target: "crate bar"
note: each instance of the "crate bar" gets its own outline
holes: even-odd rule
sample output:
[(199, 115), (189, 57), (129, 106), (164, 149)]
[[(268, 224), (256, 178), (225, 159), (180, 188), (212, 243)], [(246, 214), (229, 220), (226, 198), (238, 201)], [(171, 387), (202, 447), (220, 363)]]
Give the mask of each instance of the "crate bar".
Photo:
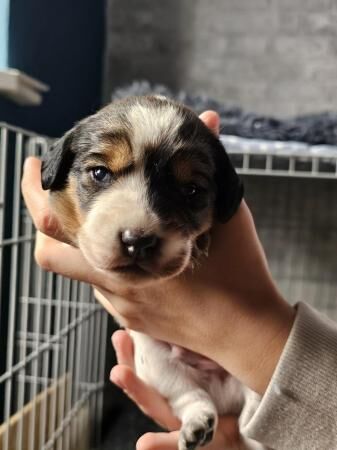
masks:
[[(56, 280), (56, 308), (55, 331), (55, 336), (60, 340), (66, 335), (68, 331), (61, 336), (62, 316), (61, 318), (62, 309), (59, 301), (62, 297), (63, 280), (61, 276), (57, 275)], [(57, 420), (57, 396), (58, 392), (56, 390), (52, 393), (51, 400), (51, 410), (49, 420), (49, 433), (53, 434), (53, 431), (58, 427)], [(52, 370), (52, 376), (54, 380), (58, 379), (59, 375), (60, 365), (60, 352), (59, 348), (56, 348), (53, 353)]]
[[(107, 339), (107, 335), (108, 315), (105, 310), (101, 309), (102, 310), (98, 313), (101, 318), (101, 325), (99, 329), (100, 335), (99, 337), (101, 345), (98, 347), (100, 350), (100, 361), (98, 373), (98, 380), (104, 380), (105, 366), (105, 359)], [(104, 396), (103, 398), (104, 392), (103, 388), (104, 386), (104, 382), (102, 382), (102, 388), (97, 391), (96, 412), (99, 424), (103, 423), (102, 422), (103, 412), (103, 402)], [(101, 441), (101, 436), (102, 430), (100, 425), (98, 433), (96, 440), (97, 440), (96, 445)]]
[[(34, 384), (37, 379), (37, 383), (41, 385), (41, 386), (47, 384), (51, 383), (54, 381), (52, 377), (48, 377), (46, 378), (41, 376), (35, 377), (28, 375), (26, 375), (22, 380), (32, 384), (33, 382)], [(94, 381), (96, 382), (88, 382), (85, 381), (81, 382), (81, 388), (85, 391), (89, 391), (93, 390), (95, 391), (104, 387), (104, 382)], [(99, 370), (99, 366), (98, 365), (97, 370)], [(71, 383), (68, 384), (71, 385)]]
[[(34, 306), (35, 313), (33, 317), (33, 332), (36, 332), (35, 345), (35, 352), (40, 355), (40, 340), (41, 324), (42, 306), (40, 302)], [(30, 433), (29, 450), (35, 450), (38, 437), (36, 431), (36, 401), (33, 401), (32, 406), (32, 412), (30, 415)], [(37, 357), (32, 362), (32, 375), (37, 382), (30, 384), (30, 398), (35, 400), (38, 393), (38, 385), (37, 383), (39, 363), (39, 358)], [(46, 144), (45, 139), (39, 137), (35, 138), (31, 138), (29, 144), (31, 146), (34, 155), (39, 155), (42, 149), (46, 150)], [(36, 266), (36, 297), (40, 299), (43, 295), (43, 274), (41, 269)]]
[(319, 174), (315, 175), (311, 171), (303, 171), (295, 170), (297, 171), (279, 170), (274, 170), (270, 172), (263, 169), (253, 169), (251, 168), (247, 170), (245, 169), (235, 167), (237, 173), (242, 175), (261, 176), (270, 176), (285, 177), (306, 178), (327, 179), (337, 179), (337, 173), (325, 172), (319, 172)]
[[(41, 422), (39, 438), (39, 446), (41, 449), (46, 440), (47, 416), (47, 398), (46, 395), (43, 399), (41, 406)], [(50, 339), (51, 328), (52, 306), (52, 300), (40, 303), (45, 307), (46, 313), (44, 328), (44, 334), (48, 336), (48, 339)], [(42, 376), (45, 381), (43, 387), (45, 390), (48, 389), (48, 380), (50, 364), (50, 351), (45, 351), (42, 356)], [(49, 299), (52, 299), (53, 280), (55, 276), (54, 274), (50, 272), (46, 274), (46, 294)], [(39, 299), (31, 299), (35, 301)], [(61, 343), (56, 344), (61, 346)], [(54, 347), (50, 350), (53, 351)], [(53, 381), (52, 379), (49, 381)]]
[[(69, 301), (65, 299), (58, 300), (58, 304), (61, 304), (62, 307), (72, 309), (77, 309), (84, 310), (84, 312), (91, 311), (96, 311), (101, 310), (101, 306), (95, 302), (94, 304), (89, 304), (85, 302), (79, 301), (75, 303)], [(42, 304), (43, 306), (50, 307), (55, 306), (55, 300), (47, 298), (41, 298), (41, 299), (33, 297), (26, 297), (22, 296), (20, 300), (22, 303), (31, 304)]]
[(250, 165), (250, 157), (249, 153), (244, 153), (243, 156), (243, 162), (242, 167), (244, 170), (248, 170)]
[[(0, 205), (0, 244), (4, 237), (4, 207), (5, 197), (6, 179), (7, 157), (8, 130), (5, 128), (1, 128), (0, 131)], [(0, 288), (2, 285), (2, 272), (3, 252), (0, 247)], [(1, 288), (0, 290), (0, 308), (1, 306)], [(0, 323), (2, 319), (0, 315)], [(0, 313), (1, 315), (1, 307), (0, 309)]]
[[(13, 198), (12, 235), (16, 243), (11, 249), (11, 258), (9, 310), (7, 344), (6, 370), (10, 371), (13, 365), (14, 359), (15, 335), (15, 322), (16, 316), (17, 294), (18, 266), (18, 246), (20, 210), (20, 201), (21, 199), (20, 192), (21, 167), (23, 138), (22, 133), (16, 135), (15, 148), (15, 168), (14, 177)], [(6, 379), (5, 393), (4, 416), (4, 421), (9, 424), (9, 420), (11, 413), (12, 388), (13, 378)], [(4, 450), (8, 450), (9, 446), (9, 426), (7, 426), (4, 433), (3, 440), (3, 446)]]
[[(42, 332), (40, 333), (33, 331), (29, 331), (25, 333), (19, 331), (16, 335), (17, 337), (17, 342), (21, 342), (22, 341), (27, 340), (27, 345), (33, 346), (36, 345), (36, 339), (40, 339), (40, 341), (48, 342), (50, 340), (51, 334), (46, 332)], [(57, 345), (61, 345), (58, 343), (54, 344)], [(33, 306), (36, 303), (32, 303)]]
[[(37, 436), (36, 435), (36, 402), (36, 398), (38, 391), (37, 381), (38, 373), (38, 365), (39, 359), (37, 358), (32, 361), (32, 375), (36, 382), (30, 384), (30, 397), (33, 401), (32, 406), (32, 412), (30, 415), (30, 430), (29, 450), (34, 450), (36, 443)], [(33, 332), (36, 333), (35, 344), (35, 350), (36, 354), (40, 355), (40, 339), (39, 334), (41, 323), (41, 305), (37, 305), (34, 309), (33, 322)], [(43, 276), (41, 268), (37, 268), (37, 281), (36, 279), (37, 289), (36, 287), (38, 297), (42, 297), (42, 278)]]
[[(82, 326), (80, 330), (81, 339), (80, 352), (79, 350), (80, 356), (78, 362), (77, 381), (78, 399), (89, 394), (87, 390), (82, 391), (82, 387), (83, 375), (86, 369), (87, 363), (85, 356), (87, 354), (88, 342), (88, 335), (89, 325), (92, 319), (93, 312), (88, 316), (88, 319)], [(88, 285), (81, 284), (80, 289), (80, 294), (82, 298), (89, 305), (90, 301), (91, 291)], [(79, 430), (77, 426), (77, 439), (79, 439)], [(90, 399), (88, 395), (88, 402)]]
[[(97, 313), (93, 313), (89, 322), (88, 323), (89, 330), (88, 331), (88, 348), (89, 350), (87, 359), (86, 372), (88, 375), (88, 381), (91, 382), (95, 379), (94, 376), (94, 366), (93, 362), (95, 353), (95, 339), (94, 339), (96, 327), (96, 319)], [(90, 396), (90, 409), (95, 412), (96, 400), (97, 396)], [(96, 301), (95, 300), (91, 292), (89, 294), (89, 305)], [(97, 436), (96, 429), (97, 427), (94, 427), (93, 436), (96, 443), (96, 434)], [(95, 413), (95, 423), (97, 420), (97, 416)], [(96, 354), (101, 352), (96, 350)]]
[(267, 154), (266, 157), (266, 171), (272, 171), (273, 169), (273, 155), (271, 154)]
[[(28, 337), (28, 327), (29, 313), (28, 304), (21, 304), (20, 325), (20, 334), (24, 343), (19, 349), (19, 363), (21, 366), (19, 369), (19, 376), (24, 378), (26, 373), (26, 361)], [(23, 266), (22, 291), (24, 295), (29, 296), (29, 288), (31, 268), (31, 260), (32, 242), (28, 241), (24, 244), (23, 253), (23, 259), (22, 257)], [(19, 383), (18, 392), (17, 409), (22, 411), (24, 405), (25, 389), (25, 383)], [(21, 415), (18, 425), (16, 444), (18, 449), (22, 449), (23, 441), (23, 415)], [(32, 223), (29, 221), (26, 227), (32, 229)]]
[[(96, 332), (94, 336), (94, 340), (92, 344), (95, 349), (99, 349), (99, 351), (96, 350), (93, 356), (92, 367), (92, 376), (91, 380), (97, 383), (99, 382), (100, 368), (100, 362), (102, 358), (101, 351), (99, 347), (99, 343), (101, 340), (101, 323), (102, 311), (98, 311), (94, 317), (94, 328)], [(95, 418), (97, 423), (101, 423), (101, 418), (99, 408), (99, 402), (100, 392), (97, 392), (97, 395), (92, 398), (93, 406), (93, 411), (95, 411)], [(101, 427), (95, 427), (94, 443), (96, 447), (100, 440), (100, 435), (99, 431)], [(104, 355), (103, 357), (104, 361), (105, 359)], [(95, 301), (95, 299), (92, 300)], [(99, 332), (96, 331), (99, 330)]]
[[(27, 239), (23, 241), (23, 249), (22, 268), (23, 276), (22, 281), (21, 296), (29, 297), (30, 291), (30, 281), (33, 267), (32, 258), (32, 250), (34, 238), (33, 229), (33, 225), (31, 220), (27, 213), (23, 213), (22, 215), (24, 235)], [(27, 338), (29, 315), (28, 303), (27, 305), (21, 305), (20, 324), (20, 330), (25, 339), (26, 344), (19, 347), (19, 363), (12, 368), (18, 367), (19, 370), (18, 375), (24, 378), (26, 375), (27, 366), (29, 362), (27, 359)], [(23, 414), (21, 414), (18, 424), (16, 439), (16, 446), (19, 450), (23, 448), (23, 441), (24, 429)], [(25, 401), (25, 382), (18, 384), (17, 406), (18, 411), (22, 411)], [(35, 156), (35, 149), (30, 141), (26, 140), (26, 152), (25, 156)], [(21, 132), (21, 130), (16, 130), (17, 132)]]
[[(67, 374), (67, 353), (66, 351), (68, 347), (69, 331), (64, 337), (64, 343), (60, 351), (60, 370), (61, 374)], [(65, 398), (67, 387), (67, 382), (65, 387), (62, 391), (61, 395), (61, 399), (59, 399), (58, 411), (59, 417), (65, 417), (66, 413), (65, 406)], [(63, 290), (62, 294), (63, 298), (70, 298), (70, 279), (64, 278)], [(69, 308), (62, 308), (62, 305), (59, 306), (61, 310), (62, 318), (62, 323), (68, 323), (69, 319)], [(63, 444), (63, 433), (59, 439), (58, 443), (58, 447), (62, 450), (66, 450)]]
[(9, 246), (14, 244), (27, 242), (29, 241), (33, 242), (35, 237), (35, 234), (31, 234), (33, 235), (26, 236), (22, 236), (17, 238), (18, 239), (11, 238), (5, 239), (1, 242), (0, 243), (0, 249), (6, 246)]
[(312, 169), (311, 171), (313, 175), (318, 175), (319, 173), (319, 159), (317, 157), (312, 159)]
[[(81, 374), (82, 374), (86, 373), (88, 377), (89, 381), (91, 375), (90, 364), (92, 364), (92, 341), (91, 343), (92, 336), (91, 332), (92, 328), (92, 322), (95, 314), (91, 314), (89, 319), (88, 320), (84, 325), (84, 336), (82, 337), (83, 347), (85, 350), (86, 348), (86, 353), (87, 357), (85, 358), (82, 357), (81, 360), (82, 366), (81, 370)], [(90, 304), (90, 298), (88, 298), (88, 304)], [(82, 380), (81, 378), (80, 382), (81, 384)], [(91, 362), (90, 360), (91, 357)]]
[[(68, 371), (73, 381), (68, 385), (66, 401), (66, 409), (68, 415), (71, 410), (72, 398), (73, 394), (74, 374), (74, 360), (76, 337), (76, 332), (74, 329), (69, 332), (69, 341), (68, 364)], [(72, 281), (70, 299), (70, 305), (80, 303), (78, 297), (78, 290), (79, 282), (76, 280)], [(71, 416), (69, 427), (66, 428), (65, 437), (65, 450), (70, 449), (71, 437), (73, 435), (74, 429), (72, 417)], [(76, 315), (79, 311), (79, 309), (74, 307), (70, 311), (70, 321), (76, 320)]]
[[(77, 328), (76, 332), (77, 350), (75, 363), (74, 384), (75, 389), (74, 391), (75, 401), (78, 401), (81, 397), (81, 376), (83, 368), (82, 363), (84, 355), (83, 352), (83, 326)], [(85, 293), (85, 286), (82, 282), (79, 286), (79, 295), (82, 301), (86, 298)], [(76, 424), (75, 429), (74, 438), (76, 443), (78, 441), (79, 433), (78, 427)], [(87, 315), (89, 320), (91, 314), (91, 313)]]

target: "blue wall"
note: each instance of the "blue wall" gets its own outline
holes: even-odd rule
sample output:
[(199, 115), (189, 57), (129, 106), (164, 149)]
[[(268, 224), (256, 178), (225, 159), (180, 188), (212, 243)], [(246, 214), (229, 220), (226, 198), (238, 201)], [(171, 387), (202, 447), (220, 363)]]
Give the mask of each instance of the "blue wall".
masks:
[(8, 38), (8, 31), (9, 9), (9, 0), (0, 0), (0, 69), (6, 68), (7, 64), (7, 58)]
[(58, 136), (71, 127), (74, 122), (93, 112), (100, 106), (104, 39), (104, 17), (105, 7), (104, 0), (59, 0), (55, 1), (37, 0), (10, 0), (9, 43), (9, 53), (8, 58), (9, 66), (19, 69), (51, 86), (51, 90), (46, 96), (41, 107), (19, 107), (5, 100), (0, 100), (0, 119), (30, 129), (53, 136)]

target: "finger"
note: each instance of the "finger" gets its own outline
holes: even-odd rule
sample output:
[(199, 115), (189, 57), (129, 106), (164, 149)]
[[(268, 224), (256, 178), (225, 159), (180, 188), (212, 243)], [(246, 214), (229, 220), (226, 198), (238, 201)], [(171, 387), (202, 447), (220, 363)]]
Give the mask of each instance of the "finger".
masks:
[(121, 365), (117, 365), (111, 370), (110, 377), (111, 381), (125, 391), (125, 392), (138, 406), (143, 412), (163, 427), (170, 430), (177, 430), (180, 426), (180, 422), (172, 413), (171, 409), (166, 399), (163, 398), (158, 392), (138, 378), (133, 370), (129, 366)]
[(93, 268), (86, 260), (83, 256), (80, 250), (72, 246), (49, 237), (38, 231), (36, 235), (35, 256), (37, 263), (45, 270), (54, 272), (67, 277), (93, 284), (98, 284), (103, 282), (105, 278), (101, 273)]
[(34, 224), (37, 229), (50, 236), (62, 241), (66, 240), (62, 232), (62, 228), (56, 217), (52, 213), (49, 206), (48, 191), (43, 191), (41, 183), (41, 162), (38, 158), (32, 157), (28, 157), (25, 162), (23, 171), (23, 175), (21, 183), (21, 187), (23, 196), (28, 209), (32, 217)]
[(147, 433), (142, 436), (136, 443), (136, 450), (177, 450), (179, 434), (178, 430), (170, 433)]
[(132, 339), (130, 335), (124, 330), (117, 330), (112, 336), (112, 343), (115, 349), (117, 357), (118, 364), (123, 365), (129, 366), (130, 368), (134, 369), (134, 348)]
[(96, 298), (109, 313), (114, 316), (116, 312), (110, 301), (116, 297), (111, 293), (115, 290), (112, 282), (108, 286), (108, 276), (92, 267), (86, 260), (78, 249), (49, 237), (37, 231), (35, 251), (35, 258), (37, 262), (44, 270), (54, 272), (69, 278), (95, 285), (102, 285), (107, 286), (107, 289), (112, 289), (109, 293), (109, 300), (100, 293), (95, 292)]
[(52, 271), (64, 276), (91, 283), (97, 282), (97, 274), (84, 258), (79, 250), (67, 244), (58, 241), (38, 231), (36, 235), (35, 256), (37, 262), (45, 271)]
[(219, 135), (220, 131), (220, 118), (217, 112), (209, 110), (202, 113), (201, 113), (199, 117), (212, 132), (217, 136)]
[[(70, 278), (85, 282), (93, 285), (95, 289), (95, 294), (98, 300), (105, 304), (113, 299), (120, 302), (121, 298), (113, 293), (118, 292), (125, 295), (131, 292), (130, 288), (124, 289), (120, 288), (113, 278), (108, 272), (93, 268), (84, 257), (80, 250), (70, 245), (52, 238), (38, 231), (36, 235), (35, 250), (35, 258), (40, 267), (45, 270), (54, 272), (64, 276)], [(109, 296), (109, 300), (107, 300), (106, 296)]]

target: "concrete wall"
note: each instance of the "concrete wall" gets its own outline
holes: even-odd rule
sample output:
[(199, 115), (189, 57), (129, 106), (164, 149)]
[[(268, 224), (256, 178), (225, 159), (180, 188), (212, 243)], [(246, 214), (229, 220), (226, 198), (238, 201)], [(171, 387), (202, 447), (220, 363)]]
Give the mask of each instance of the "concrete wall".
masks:
[(193, 93), (202, 92), (232, 104), (238, 104), (249, 110), (264, 113), (285, 116), (306, 112), (337, 109), (337, 0), (127, 0), (108, 0), (106, 64), (105, 71), (105, 99), (114, 86), (126, 83), (136, 78), (146, 78), (156, 82), (163, 82), (174, 88), (183, 88)]

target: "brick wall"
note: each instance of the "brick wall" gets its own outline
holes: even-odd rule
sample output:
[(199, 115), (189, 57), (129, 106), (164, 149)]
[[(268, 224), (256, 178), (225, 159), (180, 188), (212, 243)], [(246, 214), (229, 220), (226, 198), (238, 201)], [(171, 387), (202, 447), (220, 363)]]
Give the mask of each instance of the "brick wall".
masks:
[(163, 82), (174, 88), (183, 88), (193, 93), (202, 92), (232, 104), (238, 104), (249, 110), (282, 116), (322, 110), (337, 110), (337, 0), (127, 0), (108, 0), (108, 15), (105, 78), (105, 97), (117, 85), (126, 83), (136, 78), (146, 78), (156, 82)]

